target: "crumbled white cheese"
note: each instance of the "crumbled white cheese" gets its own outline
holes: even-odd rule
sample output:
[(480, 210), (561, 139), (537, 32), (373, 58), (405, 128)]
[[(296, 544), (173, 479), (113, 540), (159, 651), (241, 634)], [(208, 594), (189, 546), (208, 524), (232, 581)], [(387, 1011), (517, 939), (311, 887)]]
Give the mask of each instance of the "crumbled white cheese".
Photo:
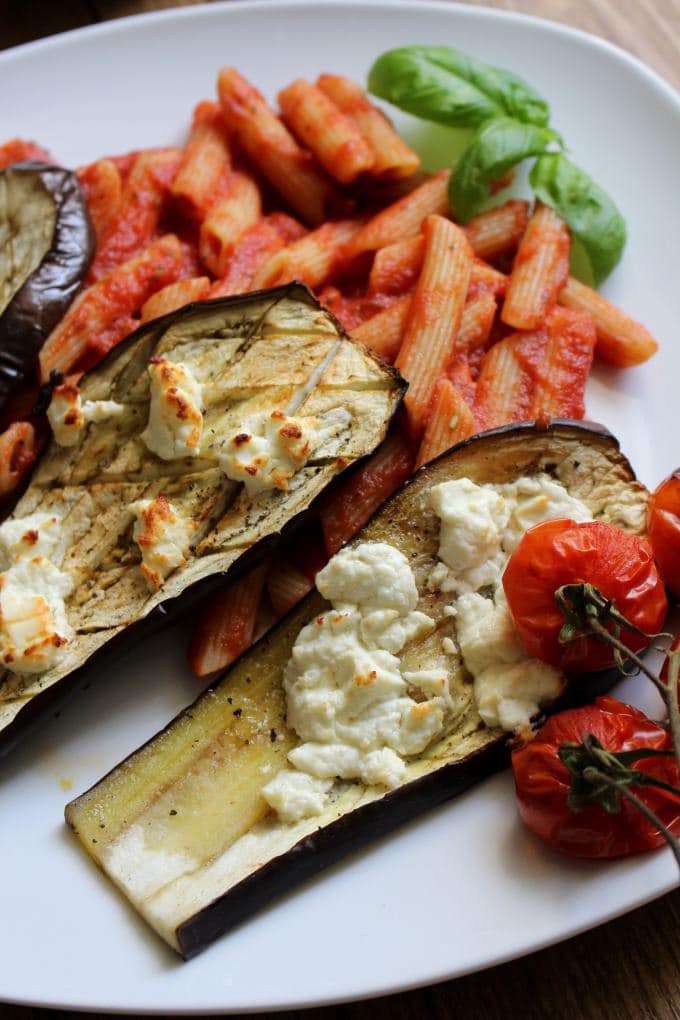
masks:
[(580, 523), (593, 520), (592, 514), (587, 506), (581, 501), (571, 496), (563, 485), (544, 474), (531, 477), (522, 477), (514, 482), (495, 486), (495, 490), (504, 499), (508, 514), (507, 522), (504, 527), (502, 542), (503, 550), (508, 556), (512, 553), (527, 530), (539, 523), (560, 518), (567, 518)]
[(53, 514), (38, 511), (22, 518), (10, 518), (0, 526), (0, 566), (4, 569), (21, 559), (41, 557), (54, 561), (56, 552), (61, 543), (61, 518)]
[(286, 769), (280, 771), (271, 781), (264, 786), (262, 791), (267, 801), (277, 812), (281, 820), (288, 823), (295, 822), (303, 818), (318, 814), (323, 810), (327, 794), (334, 782), (330, 779), (319, 779), (298, 770)]
[(513, 664), (494, 664), (475, 677), (473, 690), (476, 704), (481, 718), (490, 728), (498, 727), (509, 732), (527, 729), (531, 719), (539, 713), (541, 706), (556, 699), (564, 691), (565, 678), (551, 666), (533, 658), (526, 657)]
[(544, 474), (505, 484), (479, 486), (465, 478), (434, 486), (430, 493), (431, 505), (441, 519), (440, 556), (444, 562), (436, 566), (430, 574), (429, 587), (454, 593), (453, 601), (446, 614), (455, 617), (457, 638), (464, 665), (472, 677), (475, 701), (481, 717), (487, 725), (513, 731), (526, 728), (542, 704), (559, 696), (564, 686), (564, 677), (554, 668), (528, 656), (517, 634), (500, 582), (507, 560), (528, 528), (544, 521), (565, 517), (581, 522), (592, 520), (592, 514), (585, 504), (571, 496), (561, 484)]
[(136, 518), (133, 530), (133, 538), (139, 546), (142, 556), (141, 570), (151, 591), (155, 592), (161, 587), (166, 577), (179, 567), (186, 565), (186, 553), (190, 544), (194, 529), (194, 525), (179, 515), (176, 509), (162, 493), (153, 499), (143, 499), (131, 504), (129, 508)]
[[(447, 674), (429, 670), (403, 674), (398, 654), (408, 642), (430, 633), (435, 624), (427, 615), (417, 611), (418, 594), (413, 573), (405, 555), (386, 543), (368, 542), (340, 551), (316, 577), (318, 589), (334, 606), (303, 628), (296, 640), (284, 679), (287, 702), (287, 720), (302, 742), (288, 753), (289, 762), (299, 771), (322, 780), (361, 780), (364, 784), (394, 787), (403, 779), (406, 767), (404, 758), (422, 752), (442, 731), (449, 696)], [(271, 805), (285, 818), (288, 782), (285, 773), (275, 784), (276, 797), (269, 799), (267, 786), (263, 792)], [(298, 795), (297, 786), (289, 790), (293, 805)], [(412, 698), (410, 688), (416, 688), (423, 700)]]
[(418, 593), (413, 573), (404, 554), (388, 543), (365, 542), (343, 550), (331, 559), (317, 576), (316, 583), (320, 592), (339, 609), (355, 606), (367, 615), (378, 612), (394, 611), (396, 615), (384, 619), (385, 624), (414, 611), (418, 601)]
[(162, 358), (151, 358), (148, 367), (150, 382), (150, 403), (148, 424), (142, 436), (147, 448), (164, 460), (195, 456), (199, 453), (203, 427), (203, 417), (201, 408), (202, 396), (201, 387), (188, 367), (180, 362), (172, 362)]
[(65, 646), (73, 636), (73, 631), (67, 620), (64, 599), (71, 589), (71, 579), (43, 556), (25, 557), (20, 558), (0, 575), (0, 658), (6, 667), (17, 673), (40, 673), (56, 664), (62, 655)]
[(67, 447), (77, 445), (87, 424), (91, 422), (99, 423), (118, 416), (125, 411), (125, 406), (115, 401), (100, 400), (83, 402), (79, 388), (71, 383), (64, 383), (53, 390), (51, 401), (47, 412), (47, 416), (56, 441), (60, 446)]
[(253, 495), (272, 489), (287, 490), (289, 482), (306, 463), (317, 440), (317, 424), (315, 419), (290, 417), (280, 410), (263, 412), (246, 417), (235, 431), (222, 442), (216, 452), (219, 465), (227, 477), (235, 481), (243, 482), (249, 494)]
[(60, 518), (53, 514), (38, 511), (23, 518), (11, 518), (0, 525), (0, 558), (3, 571), (0, 575), (0, 659), (7, 668), (20, 673), (40, 673), (55, 665), (63, 655), (65, 647), (74, 634), (68, 622), (64, 601), (72, 586), (72, 579), (52, 562), (59, 557), (62, 538)]
[(564, 678), (558, 670), (528, 655), (518, 636), (501, 586), (493, 600), (476, 593), (465, 593), (457, 599), (457, 633), (461, 654), (466, 668), (473, 677), (473, 688), (476, 705), (483, 721), (489, 726), (512, 730), (526, 726), (545, 701), (555, 699), (563, 690)]
[[(501, 532), (507, 520), (507, 510), (502, 496), (489, 486), (479, 486), (465, 478), (440, 483), (430, 490), (431, 505), (441, 520), (439, 558), (454, 573), (460, 588), (474, 590), (490, 584), (497, 584), (502, 567)], [(440, 570), (434, 585), (448, 590)]]
[(526, 655), (506, 604), (501, 598), (502, 587), (498, 594), (498, 603), (492, 598), (488, 598), (478, 593), (464, 593), (457, 599), (456, 606), (457, 611), (456, 620), (457, 638), (466, 668), (474, 676), (496, 663), (514, 663)]

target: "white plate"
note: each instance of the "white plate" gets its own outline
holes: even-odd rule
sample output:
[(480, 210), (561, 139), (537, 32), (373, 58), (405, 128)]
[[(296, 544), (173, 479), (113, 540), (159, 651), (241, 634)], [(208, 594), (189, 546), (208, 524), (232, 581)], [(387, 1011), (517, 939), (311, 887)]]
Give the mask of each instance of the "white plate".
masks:
[[(480, 969), (577, 933), (668, 891), (677, 882), (673, 861), (664, 852), (611, 864), (594, 864), (560, 859), (542, 848), (517, 822), (509, 777), (499, 776), (309, 882), (220, 941), (190, 964), (182, 964), (151, 932), (85, 858), (62, 823), (63, 805), (151, 734), (194, 696), (197, 687), (184, 664), (182, 633), (147, 642), (117, 664), (1, 766), (0, 796), (3, 923), (0, 927), (0, 999), (51, 1006), (136, 1012), (226, 1012), (317, 1004), (386, 993)], [(629, 244), (622, 264), (606, 287), (606, 293), (646, 324), (663, 344), (650, 364), (627, 373), (598, 372), (589, 390), (588, 412), (615, 431), (644, 481), (654, 483), (676, 464), (678, 351), (676, 342), (680, 157), (680, 103), (671, 89), (638, 62), (603, 42), (552, 24), (488, 10), (443, 4), (264, 4), (235, 2), (111, 22), (0, 54), (0, 139), (18, 135), (38, 139), (68, 165), (146, 145), (180, 142), (196, 100), (213, 94), (216, 70), (233, 63), (270, 95), (295, 77), (331, 70), (363, 78), (374, 57), (387, 48), (410, 43), (448, 43), (525, 76), (551, 102), (554, 124), (565, 134), (576, 158), (615, 196), (629, 223)], [(627, 688), (639, 702), (647, 697), (645, 686), (634, 680)]]

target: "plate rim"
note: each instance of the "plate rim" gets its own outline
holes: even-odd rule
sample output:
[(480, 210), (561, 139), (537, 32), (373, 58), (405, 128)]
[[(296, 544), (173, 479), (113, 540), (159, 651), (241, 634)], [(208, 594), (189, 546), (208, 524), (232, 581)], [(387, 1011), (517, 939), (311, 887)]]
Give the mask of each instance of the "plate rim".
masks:
[[(299, 0), (222, 0), (216, 3), (183, 6), (133, 14), (71, 29), (0, 51), (0, 70), (15, 59), (64, 46), (78, 45), (82, 40), (132, 31), (140, 23), (229, 18), (258, 9), (307, 9), (312, 16), (323, 17), (325, 9), (434, 11), (438, 13), (452, 14), (474, 21), (485, 20), (527, 25), (544, 32), (571, 40), (610, 56), (643, 78), (670, 107), (680, 121), (680, 93), (659, 73), (638, 57), (615, 43), (587, 31), (534, 15), (495, 8), (473, 6), (445, 0)], [(452, 970), (446, 973), (387, 986), (377, 985), (367, 991), (320, 998), (300, 998), (276, 1004), (266, 1001), (252, 1005), (194, 1007), (150, 1006), (130, 1001), (124, 1005), (105, 1005), (91, 1000), (73, 1003), (65, 996), (55, 998), (12, 996), (2, 999), (6, 1003), (37, 1008), (70, 1010), (75, 1012), (94, 1011), (110, 1014), (121, 1014), (133, 1011), (142, 1015), (210, 1015), (218, 1011), (224, 1014), (268, 1012), (330, 1006), (392, 995), (438, 984), (497, 966), (571, 939), (666, 895), (679, 885), (677, 881), (670, 880), (657, 886), (651, 894), (643, 893), (632, 903), (605, 913), (594, 923), (587, 922), (562, 934), (533, 943), (530, 947), (496, 954), (482, 964)], [(670, 851), (661, 851), (661, 855), (670, 856)]]

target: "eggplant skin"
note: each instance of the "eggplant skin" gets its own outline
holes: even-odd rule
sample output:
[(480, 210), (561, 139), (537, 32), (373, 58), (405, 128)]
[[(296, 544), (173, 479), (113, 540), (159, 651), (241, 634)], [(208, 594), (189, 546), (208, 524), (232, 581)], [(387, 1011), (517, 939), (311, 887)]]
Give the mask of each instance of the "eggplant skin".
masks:
[(51, 240), (37, 266), (24, 280), (0, 315), (0, 410), (23, 381), (32, 376), (38, 355), (47, 337), (65, 313), (75, 296), (87, 272), (95, 252), (95, 234), (83, 192), (75, 174), (69, 170), (35, 161), (24, 161), (7, 167), (0, 175), (8, 192), (20, 182), (49, 195), (54, 207), (55, 221)]
[[(86, 851), (170, 946), (188, 959), (295, 885), (508, 765), (510, 752), (507, 734), (483, 725), (463, 671), (454, 667), (449, 680), (461, 706), (443, 737), (408, 763), (405, 783), (391, 791), (349, 783), (319, 816), (286, 826), (268, 812), (260, 793), (262, 783), (282, 766), (298, 738), (287, 726), (282, 678), (296, 637), (328, 604), (314, 590), (226, 672), (221, 680), (98, 783), (67, 806), (66, 819)], [(430, 487), (448, 479), (467, 477), (480, 484), (505, 482), (546, 471), (589, 506), (595, 518), (612, 522), (633, 533), (644, 533), (648, 492), (638, 481), (614, 437), (600, 426), (557, 420), (547, 426), (530, 423), (513, 424), (466, 440), (421, 469), (394, 494), (349, 544), (371, 541), (390, 542), (412, 560), (421, 597), (419, 607), (436, 619), (435, 633), (410, 652), (425, 669), (431, 656), (438, 656), (443, 636), (455, 637), (455, 624), (443, 611), (447, 596), (429, 591), (426, 580), (437, 557), (440, 525), (425, 496)], [(545, 713), (587, 702), (610, 688), (620, 675), (616, 669), (577, 678)]]

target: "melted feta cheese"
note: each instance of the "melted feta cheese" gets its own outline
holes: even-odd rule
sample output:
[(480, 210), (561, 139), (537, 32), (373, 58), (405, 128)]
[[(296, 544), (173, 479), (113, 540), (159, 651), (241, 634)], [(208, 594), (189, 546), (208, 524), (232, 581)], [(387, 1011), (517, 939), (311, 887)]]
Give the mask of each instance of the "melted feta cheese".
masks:
[(99, 423), (120, 415), (126, 408), (116, 401), (82, 401), (80, 390), (73, 384), (66, 383), (54, 388), (47, 416), (56, 441), (60, 446), (71, 447), (78, 443), (87, 424), (91, 422)]
[(323, 810), (327, 794), (333, 784), (332, 780), (316, 778), (298, 770), (283, 769), (271, 781), (264, 786), (262, 792), (270, 806), (274, 808), (282, 821), (289, 823), (295, 822), (303, 818), (318, 814)]
[(460, 585), (473, 590), (498, 581), (502, 567), (501, 532), (507, 520), (507, 513), (504, 498), (490, 486), (479, 486), (466, 478), (436, 484), (430, 491), (431, 505), (441, 520), (439, 555), (444, 564), (456, 573)]
[(289, 482), (308, 460), (317, 438), (317, 428), (315, 419), (288, 417), (281, 409), (252, 415), (245, 419), (234, 433), (228, 436), (217, 451), (219, 466), (229, 479), (243, 483), (251, 496), (271, 489), (287, 490)]
[(180, 362), (173, 362), (160, 358), (151, 358), (148, 368), (150, 379), (150, 403), (148, 426), (141, 435), (148, 449), (164, 460), (195, 456), (199, 453), (203, 424), (203, 417), (201, 409), (202, 394), (201, 387), (187, 366)]
[[(284, 679), (287, 702), (287, 721), (302, 741), (287, 756), (296, 771), (330, 783), (337, 778), (360, 781), (366, 784), (393, 787), (404, 778), (406, 757), (422, 752), (442, 731), (449, 696), (447, 678), (430, 670), (403, 674), (398, 654), (406, 643), (431, 633), (435, 622), (416, 609), (418, 594), (413, 573), (404, 554), (386, 543), (368, 542), (340, 551), (316, 577), (318, 589), (334, 606), (302, 629), (296, 640)], [(325, 801), (326, 790), (296, 779), (296, 772), (283, 771), (262, 792), (283, 819), (318, 813)], [(422, 700), (411, 697), (410, 688), (417, 688)]]
[(21, 673), (40, 673), (58, 663), (73, 632), (67, 619), (64, 599), (71, 591), (71, 579), (51, 561), (60, 546), (60, 518), (46, 513), (37, 512), (27, 517), (7, 520), (0, 528), (0, 548), (4, 569), (0, 576), (0, 659), (10, 670)]
[(140, 500), (129, 506), (136, 518), (133, 530), (133, 538), (139, 546), (142, 556), (141, 570), (151, 591), (155, 592), (161, 587), (165, 578), (177, 568), (185, 565), (187, 561), (185, 555), (191, 540), (194, 528), (192, 524), (179, 516), (174, 506), (161, 494), (155, 498)]
[(8, 567), (19, 560), (27, 558), (43, 557), (51, 560), (55, 560), (55, 554), (61, 543), (61, 519), (55, 515), (38, 511), (26, 517), (6, 520), (0, 527), (0, 555), (2, 568)]
[(443, 562), (434, 567), (429, 579), (429, 585), (454, 594), (450, 612), (455, 617), (458, 642), (464, 665), (472, 677), (475, 701), (481, 717), (488, 726), (513, 731), (526, 728), (544, 703), (559, 696), (564, 686), (564, 677), (552, 667), (528, 656), (516, 632), (501, 584), (502, 575), (509, 557), (528, 528), (544, 521), (565, 517), (581, 522), (592, 520), (592, 514), (585, 504), (571, 496), (563, 486), (545, 474), (505, 484), (479, 486), (467, 479), (454, 480), (434, 486), (430, 493), (431, 504), (441, 520), (439, 556)]
[(559, 696), (564, 687), (564, 678), (558, 670), (528, 655), (518, 636), (501, 586), (492, 600), (477, 593), (465, 593), (458, 598), (456, 605), (457, 636), (464, 665), (473, 678), (474, 697), (480, 716), (487, 725), (510, 731), (527, 726), (542, 704)]
[(522, 477), (512, 483), (494, 486), (495, 490), (504, 500), (509, 515), (503, 531), (502, 546), (506, 556), (512, 553), (527, 530), (540, 523), (560, 518), (567, 518), (580, 523), (593, 520), (592, 514), (587, 506), (581, 501), (571, 496), (563, 485), (544, 474), (531, 477)]
[(0, 656), (4, 664), (13, 671), (21, 673), (37, 673), (45, 671), (57, 662), (64, 647), (73, 636), (73, 631), (67, 621), (64, 600), (71, 587), (69, 578), (44, 557), (21, 559), (0, 576)]

